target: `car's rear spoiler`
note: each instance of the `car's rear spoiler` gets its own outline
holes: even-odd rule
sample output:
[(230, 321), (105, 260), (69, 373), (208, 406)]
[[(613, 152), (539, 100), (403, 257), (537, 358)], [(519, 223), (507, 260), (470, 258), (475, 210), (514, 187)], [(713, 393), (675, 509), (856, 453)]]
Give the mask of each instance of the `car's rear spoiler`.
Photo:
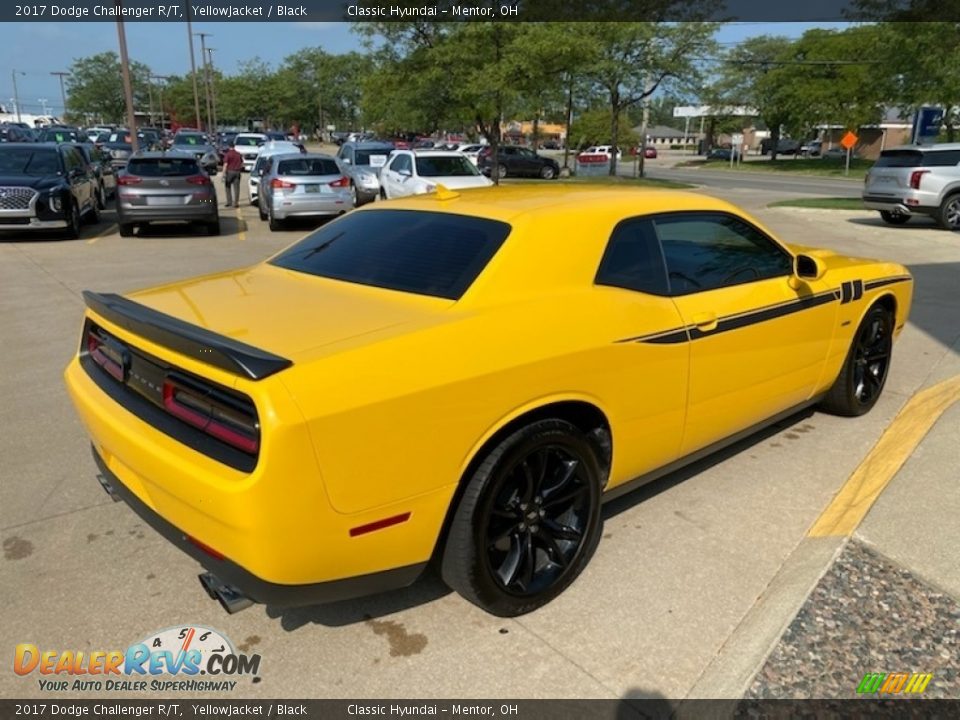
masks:
[(101, 294), (83, 290), (83, 296), (88, 307), (101, 316), (118, 326), (145, 339), (194, 359), (252, 380), (261, 380), (293, 365), (292, 361), (180, 320), (115, 294)]

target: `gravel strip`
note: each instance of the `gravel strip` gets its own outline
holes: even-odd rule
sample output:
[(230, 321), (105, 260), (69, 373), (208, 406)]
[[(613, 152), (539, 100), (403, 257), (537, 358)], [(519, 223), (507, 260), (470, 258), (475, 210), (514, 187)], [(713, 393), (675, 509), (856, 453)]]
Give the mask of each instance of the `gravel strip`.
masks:
[(753, 681), (746, 698), (899, 698), (903, 695), (857, 695), (856, 689), (866, 673), (933, 673), (933, 679), (920, 697), (960, 699), (960, 605), (953, 597), (937, 591), (861, 543), (851, 540), (828, 572), (821, 579)]

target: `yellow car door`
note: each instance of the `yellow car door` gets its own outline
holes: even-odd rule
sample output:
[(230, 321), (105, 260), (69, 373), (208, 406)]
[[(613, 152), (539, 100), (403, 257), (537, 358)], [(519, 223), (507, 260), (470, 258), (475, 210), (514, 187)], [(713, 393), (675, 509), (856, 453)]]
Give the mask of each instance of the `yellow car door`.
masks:
[(742, 217), (722, 212), (688, 212), (657, 216), (655, 222), (668, 274), (670, 290), (690, 338), (690, 377), (686, 425), (681, 449), (684, 456), (809, 400), (817, 384), (828, 352), (838, 305), (836, 296), (824, 281), (798, 282), (792, 277), (793, 259), (788, 251)]
[(605, 326), (611, 329), (616, 340), (604, 350), (602, 386), (617, 428), (609, 488), (642, 476), (679, 458), (686, 412), (688, 385), (689, 343), (683, 329), (683, 321), (668, 291), (666, 272), (653, 223), (648, 217), (636, 217), (619, 222), (611, 234), (595, 277), (597, 303), (595, 310)]

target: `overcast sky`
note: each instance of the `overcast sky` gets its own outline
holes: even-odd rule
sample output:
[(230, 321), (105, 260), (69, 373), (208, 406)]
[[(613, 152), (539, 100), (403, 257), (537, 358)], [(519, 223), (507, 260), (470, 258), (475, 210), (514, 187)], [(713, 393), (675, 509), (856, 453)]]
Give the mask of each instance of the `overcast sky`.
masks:
[[(58, 79), (51, 72), (68, 70), (73, 60), (118, 48), (116, 24), (112, 22), (54, 23), (0, 23), (0, 104), (9, 105), (13, 96), (12, 71), (17, 70), (17, 84), (23, 112), (41, 113), (40, 99), (45, 97), (49, 112), (60, 114), (62, 105)], [(318, 46), (333, 54), (362, 49), (361, 42), (348, 23), (210, 23), (194, 22), (193, 31), (211, 33), (206, 44), (214, 49), (214, 64), (228, 74), (235, 72), (240, 61), (258, 56), (274, 66), (299, 49)], [(158, 75), (182, 75), (189, 70), (186, 24), (128, 22), (125, 27), (130, 58), (145, 63)], [(811, 27), (844, 27), (844, 23), (752, 23), (733, 23), (722, 27), (716, 38), (723, 43), (735, 43), (751, 36), (763, 34), (779, 34), (796, 37)], [(199, 39), (195, 37), (197, 62), (200, 63)]]

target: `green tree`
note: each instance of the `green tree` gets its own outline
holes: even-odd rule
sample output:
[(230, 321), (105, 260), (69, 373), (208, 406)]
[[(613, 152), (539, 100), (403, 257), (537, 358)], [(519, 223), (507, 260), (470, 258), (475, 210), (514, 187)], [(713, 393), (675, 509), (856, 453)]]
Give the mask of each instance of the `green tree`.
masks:
[[(716, 45), (713, 37), (718, 24), (691, 20), (691, 22), (657, 22), (579, 23), (576, 30), (586, 38), (591, 51), (584, 61), (584, 72), (606, 96), (611, 122), (609, 135), (611, 145), (620, 143), (620, 120), (626, 113), (659, 90), (695, 87), (700, 84), (703, 73), (701, 59), (714, 52)], [(616, 157), (612, 157), (609, 170), (610, 175), (616, 175)]]
[[(70, 68), (70, 75), (66, 78), (67, 100), (67, 110), (71, 115), (101, 122), (123, 123), (126, 119), (126, 109), (119, 56), (114, 52), (108, 51), (74, 61)], [(134, 100), (134, 109), (139, 112), (146, 112), (148, 108), (148, 90), (147, 85), (151, 70), (146, 65), (131, 60), (130, 69)]]

